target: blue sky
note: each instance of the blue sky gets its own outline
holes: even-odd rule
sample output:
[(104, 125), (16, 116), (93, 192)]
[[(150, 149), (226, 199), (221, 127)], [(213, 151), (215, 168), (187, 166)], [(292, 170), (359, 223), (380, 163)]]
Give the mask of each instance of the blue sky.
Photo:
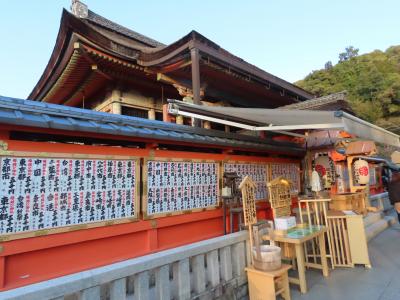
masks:
[[(390, 0), (369, 1), (333, 0), (249, 0), (245, 1), (227, 0), (180, 1), (176, 0), (161, 1), (83, 0), (93, 11), (129, 28), (167, 44), (178, 39), (193, 29), (201, 33), (232, 53), (279, 77), (291, 82), (301, 79), (313, 70), (322, 68), (327, 61), (337, 62), (338, 55), (347, 45), (352, 45), (360, 49), (361, 54), (377, 49), (384, 50), (390, 46), (400, 44), (400, 1)], [(50, 57), (58, 31), (62, 8), (69, 9), (71, 0), (0, 0), (0, 95), (26, 98), (40, 77)]]

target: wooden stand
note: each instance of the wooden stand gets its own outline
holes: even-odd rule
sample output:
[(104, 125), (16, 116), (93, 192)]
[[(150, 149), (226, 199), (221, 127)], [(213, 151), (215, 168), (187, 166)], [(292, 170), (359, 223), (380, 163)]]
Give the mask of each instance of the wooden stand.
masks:
[(332, 257), (332, 263), (337, 266), (354, 267), (355, 264), (362, 264), (371, 269), (371, 265), (368, 252), (368, 248), (362, 215), (347, 215), (340, 211), (329, 211), (327, 216), (328, 220), (331, 239)]
[[(281, 295), (286, 300), (290, 300), (290, 292), (289, 287), (288, 270), (292, 267), (289, 265), (282, 265), (280, 269), (272, 271), (259, 271), (254, 268), (253, 241), (254, 243), (253, 236), (255, 236), (257, 259), (261, 260), (259, 233), (259, 228), (256, 226), (257, 222), (255, 199), (255, 190), (256, 186), (250, 177), (246, 176), (238, 187), (242, 193), (242, 197), (245, 225), (249, 227), (250, 251), (252, 265), (246, 269), (248, 276), (249, 295), (251, 300), (275, 300), (277, 295)], [(253, 232), (253, 227), (254, 225), (255, 232)]]
[[(288, 234), (285, 236), (274, 236), (274, 240), (277, 242), (288, 243), (295, 246), (295, 251), (297, 263), (298, 274), (298, 278), (289, 278), (290, 283), (292, 283), (300, 285), (300, 290), (303, 294), (307, 292), (307, 287), (305, 271), (306, 267), (314, 268), (322, 270), (323, 276), (325, 277), (329, 276), (329, 273), (326, 255), (325, 238), (326, 227), (322, 226), (314, 227), (313, 232), (304, 233), (299, 236), (293, 236)], [(313, 239), (318, 239), (318, 243), (320, 256), (320, 263), (305, 263), (304, 254), (304, 243), (312, 240)], [(264, 235), (262, 240), (271, 240), (271, 236)]]
[(352, 210), (364, 215), (367, 213), (367, 203), (366, 198), (367, 196), (365, 192), (357, 192), (359, 193), (354, 193), (338, 194), (332, 195), (332, 199), (330, 203), (330, 209), (335, 210)]
[[(292, 182), (288, 179), (284, 178), (280, 176), (269, 182), (267, 184), (269, 195), (269, 199), (274, 219), (279, 217), (290, 216), (291, 214), (291, 193), (290, 189)], [(282, 250), (282, 257), (293, 260), (295, 257), (295, 253), (294, 246), (289, 244), (283, 243), (278, 243)]]
[[(302, 224), (306, 223), (310, 225), (321, 225), (329, 227), (327, 219), (328, 204), (330, 203), (331, 199), (329, 198), (300, 198), (298, 203), (300, 218)], [(306, 263), (309, 263), (309, 259), (315, 263), (318, 258), (320, 257), (320, 253), (318, 251), (319, 247), (313, 240), (309, 243), (304, 245), (305, 249), (304, 249), (306, 256)], [(326, 232), (326, 236), (328, 243), (328, 250), (327, 256), (331, 261), (332, 268), (334, 268), (334, 264), (332, 260), (332, 255), (330, 231), (329, 230)], [(307, 222), (304, 221), (303, 211), (305, 211), (304, 215), (307, 217)], [(302, 208), (303, 205), (306, 208)]]
[(237, 187), (236, 181), (239, 177), (236, 172), (224, 172), (223, 179), (223, 186), (228, 188), (230, 195), (224, 195), (221, 197), (223, 206), (223, 217), (224, 231), (224, 235), (227, 234), (226, 224), (227, 208), (229, 209), (230, 234), (234, 232), (233, 219), (233, 215), (236, 214), (238, 215), (238, 227), (241, 231), (243, 209), (240, 203), (240, 192)]
[(277, 178), (267, 183), (268, 190), (269, 194), (269, 200), (271, 207), (273, 211), (273, 217), (275, 218), (285, 216), (291, 216), (291, 196), (290, 187), (293, 183), (291, 181), (280, 176)]
[(280, 295), (286, 300), (290, 300), (290, 293), (288, 275), (288, 270), (292, 267), (289, 265), (283, 265), (279, 270), (271, 271), (260, 271), (256, 270), (253, 266), (246, 268), (247, 273), (248, 277), (249, 295), (250, 300), (272, 300), (276, 299), (276, 296)]

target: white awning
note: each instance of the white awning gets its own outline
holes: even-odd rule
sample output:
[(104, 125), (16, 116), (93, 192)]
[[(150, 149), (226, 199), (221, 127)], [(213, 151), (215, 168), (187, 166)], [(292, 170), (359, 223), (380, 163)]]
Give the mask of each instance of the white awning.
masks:
[(399, 136), (389, 131), (344, 112), (340, 111), (321, 111), (299, 110), (266, 109), (262, 108), (244, 108), (196, 105), (174, 100), (170, 100), (169, 113), (179, 115), (200, 119), (253, 131), (274, 131), (291, 135), (288, 131), (296, 130), (327, 129), (341, 129), (360, 138), (371, 140), (385, 144), (400, 147), (400, 141)]

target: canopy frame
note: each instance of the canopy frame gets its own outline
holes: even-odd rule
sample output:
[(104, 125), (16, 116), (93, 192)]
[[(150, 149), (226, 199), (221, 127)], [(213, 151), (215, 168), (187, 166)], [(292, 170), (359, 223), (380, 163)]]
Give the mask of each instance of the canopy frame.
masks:
[[(359, 137), (394, 146), (400, 147), (400, 137), (394, 133), (342, 111), (334, 111), (330, 112), (324, 111), (309, 111), (311, 121), (313, 116), (319, 116), (319, 119), (323, 118), (328, 113), (330, 113), (330, 122), (323, 123), (319, 122), (315, 123), (309, 122), (304, 122), (304, 115), (309, 112), (305, 110), (290, 110), (294, 115), (297, 111), (303, 115), (303, 120), (299, 120), (298, 124), (281, 125), (268, 124), (268, 114), (274, 114), (275, 116), (280, 114), (284, 115), (287, 111), (276, 109), (258, 109), (261, 113), (265, 110), (266, 116), (266, 120), (265, 124), (260, 124), (260, 122), (256, 122), (250, 118), (245, 114), (247, 108), (226, 108), (235, 110), (236, 114), (232, 114), (221, 112), (221, 107), (215, 107), (195, 105), (180, 101), (174, 100), (168, 100), (168, 113), (175, 115), (179, 115), (212, 122), (235, 127), (251, 131), (264, 131), (275, 132), (287, 135), (296, 136), (306, 138), (306, 135), (290, 132), (293, 130), (322, 130), (337, 129), (342, 130)], [(241, 110), (243, 110), (243, 115), (237, 117)], [(295, 121), (291, 120), (291, 124), (296, 121), (296, 117), (294, 116)], [(258, 123), (258, 125), (250, 125), (250, 124)]]

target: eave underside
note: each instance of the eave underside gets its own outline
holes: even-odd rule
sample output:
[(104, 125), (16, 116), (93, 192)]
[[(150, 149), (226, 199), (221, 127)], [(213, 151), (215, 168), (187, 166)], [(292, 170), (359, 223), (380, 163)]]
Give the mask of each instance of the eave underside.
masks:
[[(192, 86), (191, 78), (190, 51), (193, 47), (198, 47), (200, 52), (200, 71), (201, 83), (205, 100), (210, 101), (226, 101), (236, 105), (243, 106), (276, 107), (308, 99), (312, 95), (290, 84), (247, 63), (223, 49), (194, 31), (178, 41), (166, 47), (148, 47), (126, 41), (126, 36), (121, 37), (105, 28), (97, 28), (90, 22), (77, 18), (64, 10), (58, 39), (50, 61), (40, 81), (32, 92), (30, 97), (36, 100), (54, 101), (76, 103), (78, 98), (87, 97), (95, 92), (97, 87), (102, 86), (107, 82), (121, 80), (105, 73), (109, 72), (131, 78), (136, 76), (138, 81), (151, 79), (147, 85), (153, 85), (159, 90), (161, 84), (156, 80), (159, 74), (170, 76), (177, 84), (190, 90)], [(75, 59), (73, 45), (78, 42), (91, 48), (98, 52), (98, 56), (110, 62), (107, 67), (102, 66), (101, 70), (92, 74), (91, 66), (99, 61), (92, 62), (89, 58), (78, 58), (71, 70), (71, 65)], [(139, 68), (140, 72), (132, 74), (129, 67), (129, 76), (120, 73), (127, 71), (123, 68), (130, 64)], [(177, 87), (169, 82), (162, 82), (163, 86), (172, 89)]]
[[(165, 97), (174, 98), (179, 98), (177, 86), (184, 88), (190, 92), (192, 87), (190, 59), (185, 55), (171, 59), (170, 63), (152, 67), (142, 67), (134, 62), (115, 57), (107, 53), (102, 49), (97, 49), (92, 45), (88, 45), (81, 42), (74, 42), (74, 49), (59, 76), (40, 100), (48, 102), (70, 105), (80, 105), (84, 99), (90, 99), (103, 87), (107, 85), (125, 84), (136, 88), (148, 95), (158, 98), (162, 86)], [(287, 104), (293, 103), (293, 99), (285, 94), (284, 90), (278, 90), (272, 86), (262, 84), (235, 72), (205, 60), (201, 60), (200, 68), (201, 86), (204, 99), (212, 102), (225, 101), (237, 106), (250, 107), (268, 107), (272, 108)], [(160, 74), (165, 75), (164, 80), (160, 78)]]

